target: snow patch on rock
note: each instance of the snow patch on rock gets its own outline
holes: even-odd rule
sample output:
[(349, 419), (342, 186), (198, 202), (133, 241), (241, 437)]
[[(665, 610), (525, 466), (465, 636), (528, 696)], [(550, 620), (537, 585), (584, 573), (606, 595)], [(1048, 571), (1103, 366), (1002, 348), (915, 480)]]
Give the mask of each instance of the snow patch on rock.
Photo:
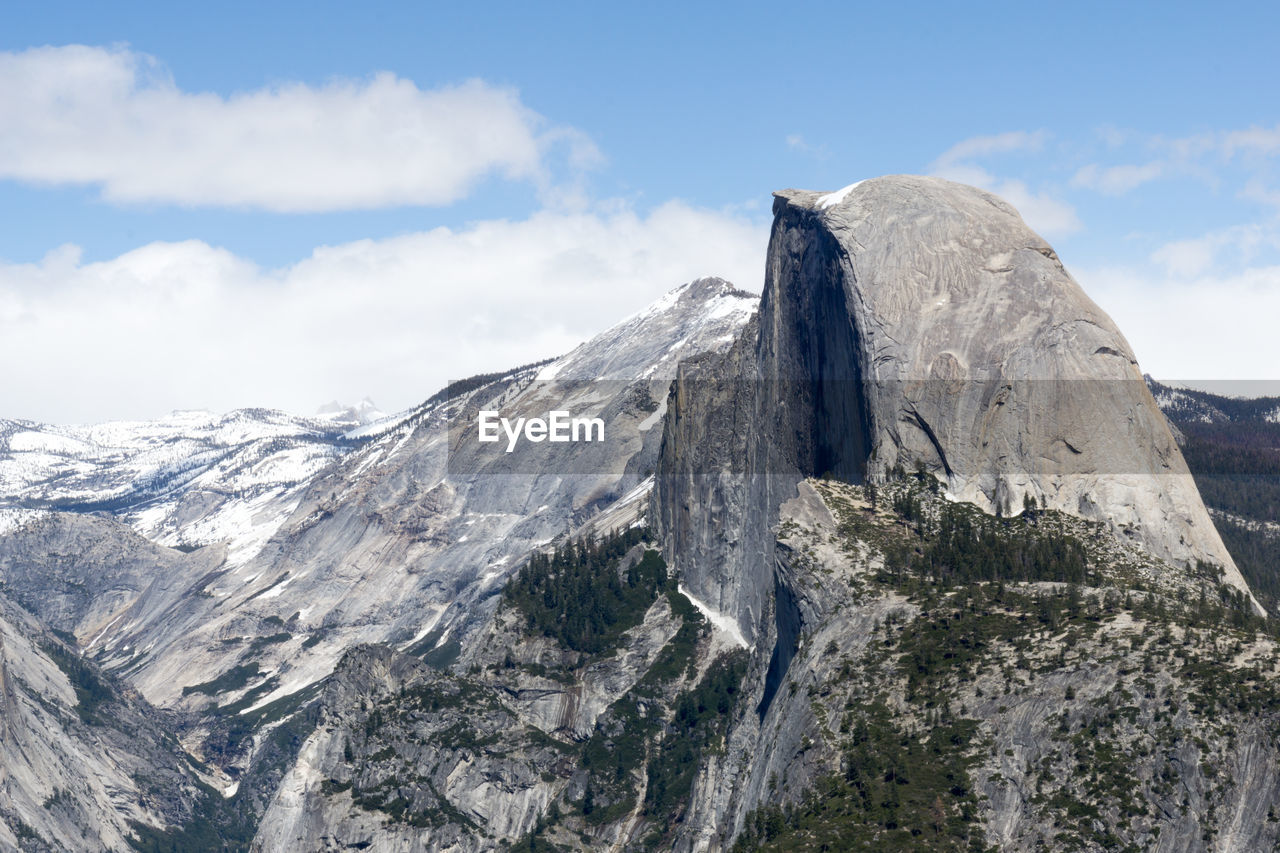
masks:
[(857, 181), (842, 188), (836, 191), (823, 195), (817, 199), (816, 205), (821, 209), (825, 210), (843, 203), (851, 192), (864, 182), (862, 181)]
[(744, 649), (749, 648), (749, 644), (743, 635), (735, 619), (714, 609), (693, 595), (689, 591), (683, 584), (678, 584), (678, 591), (688, 599), (703, 615), (710, 622), (717, 632), (721, 633), (731, 640), (734, 644)]

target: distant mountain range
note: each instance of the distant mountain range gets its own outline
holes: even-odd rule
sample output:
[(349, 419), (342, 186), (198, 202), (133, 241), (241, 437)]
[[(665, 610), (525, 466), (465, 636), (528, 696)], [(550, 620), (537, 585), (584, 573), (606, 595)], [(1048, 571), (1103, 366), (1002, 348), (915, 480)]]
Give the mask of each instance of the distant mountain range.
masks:
[[(30, 850), (541, 850), (1047, 849), (1262, 850), (1280, 842), (1280, 633), (1271, 614), (1280, 613), (1280, 399), (1240, 400), (1145, 381), (1123, 336), (1009, 205), (986, 192), (935, 179), (900, 176), (862, 182), (833, 193), (779, 192), (762, 295), (711, 277), (690, 282), (560, 358), (457, 381), (404, 414), (333, 404), (309, 419), (262, 409), (75, 427), (0, 420), (0, 848)], [(602, 421), (605, 441), (479, 443), (479, 412), (531, 419), (559, 410)]]

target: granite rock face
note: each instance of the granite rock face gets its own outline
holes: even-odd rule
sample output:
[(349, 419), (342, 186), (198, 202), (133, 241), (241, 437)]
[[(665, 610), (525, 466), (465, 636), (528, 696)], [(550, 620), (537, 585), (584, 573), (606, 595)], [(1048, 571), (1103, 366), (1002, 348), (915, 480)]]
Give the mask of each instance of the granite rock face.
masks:
[(767, 552), (773, 539), (767, 534), (772, 523), (764, 479), (748, 468), (748, 454), (756, 451), (754, 430), (757, 420), (756, 344), (759, 336), (758, 318), (753, 318), (728, 353), (705, 355), (682, 363), (671, 389), (661, 451), (655, 479), (651, 515), (663, 543), (663, 552), (672, 566), (684, 576), (692, 592), (713, 607), (736, 618), (745, 636), (755, 639), (772, 594), (772, 564)]
[[(1087, 297), (1051, 249), (1006, 202), (984, 191), (934, 178), (890, 175), (827, 194), (790, 190), (777, 193), (759, 321), (729, 355), (687, 367), (676, 385), (654, 511), (670, 553), (678, 554), (691, 589), (738, 619), (744, 632), (758, 634), (774, 569), (767, 531), (800, 477), (831, 475), (848, 482), (883, 481), (894, 471), (925, 469), (943, 482), (949, 495), (994, 513), (1017, 514), (1027, 501), (1106, 523), (1116, 535), (1139, 541), (1155, 556), (1192, 568), (1198, 560), (1220, 567), (1226, 582), (1248, 596), (1249, 590), (1213, 525), (1165, 419), (1153, 400), (1127, 342), (1110, 318)], [(695, 437), (714, 438), (723, 431), (731, 459), (705, 461)]]
[[(353, 435), (359, 446), (291, 489), (268, 535), (251, 555), (213, 543), (189, 555), (145, 541), (117, 520), (56, 513), (35, 517), (7, 532), (0, 546), (0, 583), (55, 627), (73, 632), (105, 668), (122, 671), (154, 705), (200, 711), (210, 700), (186, 689), (252, 663), (273, 678), (271, 701), (296, 692), (328, 675), (347, 649), (368, 642), (403, 648), (423, 640), (454, 642), (485, 621), (495, 593), (529, 552), (621, 503), (643, 509), (648, 478), (657, 461), (667, 389), (680, 361), (708, 350), (728, 348), (759, 300), (719, 278), (693, 280), (548, 365), (509, 372), (434, 398), (371, 437)], [(545, 417), (551, 409), (604, 419), (607, 441), (534, 444), (524, 440), (509, 454), (505, 442), (479, 445), (474, 439), (478, 409), (500, 410), (504, 416)]]
[[(466, 380), (399, 417), (349, 434), (340, 457), (287, 488), (246, 493), (238, 515), (263, 535), (211, 542), (189, 553), (143, 538), (149, 532), (128, 526), (129, 513), (112, 516), (22, 508), (17, 517), (0, 516), (0, 591), (56, 630), (73, 634), (86, 658), (129, 683), (148, 703), (174, 713), (183, 746), (211, 767), (209, 782), (225, 795), (225, 809), (254, 824), (270, 806), (263, 843), (274, 843), (273, 822), (291, 809), (289, 797), (273, 798), (287, 770), (290, 780), (305, 778), (313, 753), (296, 754), (319, 706), (318, 687), (352, 648), (376, 645), (428, 656), (437, 666), (474, 652), (476, 631), (483, 636), (503, 584), (533, 550), (588, 524), (599, 530), (629, 526), (643, 513), (659, 448), (667, 390), (680, 360), (731, 345), (759, 302), (720, 278), (694, 280), (552, 363)], [(521, 443), (509, 454), (505, 443), (481, 445), (474, 441), (477, 409), (499, 410), (506, 416), (544, 417), (554, 409), (605, 420), (607, 440), (588, 443)], [(572, 727), (586, 734), (631, 671), (621, 663), (588, 690), (548, 691), (529, 701), (531, 720), (570, 715)], [(183, 821), (128, 810), (125, 815), (157, 829)], [(85, 490), (123, 477), (113, 469), (82, 480)], [(51, 793), (22, 779), (37, 804)], [(96, 509), (104, 503), (91, 494), (78, 499)], [(480, 770), (462, 780), (483, 788)], [(66, 842), (57, 849), (91, 849), (83, 845)], [(519, 820), (501, 831), (518, 834)], [(26, 472), (19, 457), (5, 460)], [(11, 715), (0, 707), (0, 726)]]
[(72, 634), (87, 648), (121, 622), (153, 622), (179, 604), (197, 596), (201, 581), (209, 579), (222, 563), (226, 549), (217, 544), (188, 554), (156, 544), (112, 518), (68, 513), (51, 513), (33, 519), (20, 532), (0, 538), (0, 588), (8, 589), (15, 600), (51, 628)]
[(190, 822), (211, 778), (182, 750), (170, 733), (171, 722), (146, 705), (139, 695), (81, 658), (78, 651), (38, 623), (36, 619), (0, 594), (0, 849), (40, 851), (71, 850), (129, 850), (129, 838)]
[[(723, 755), (711, 758), (700, 773), (685, 821), (686, 850), (728, 850), (750, 825), (752, 812), (788, 804), (838, 815), (844, 802), (822, 786), (849, 773), (848, 751), (862, 719), (886, 713), (905, 741), (923, 742), (952, 716), (969, 717), (979, 735), (968, 747), (953, 745), (929, 760), (967, 755), (969, 783), (977, 796), (971, 818), (984, 843), (1003, 850), (1136, 848), (1166, 851), (1273, 849), (1279, 825), (1272, 817), (1280, 782), (1274, 745), (1275, 707), (1258, 693), (1271, 683), (1279, 661), (1275, 640), (1231, 629), (1225, 622), (1198, 624), (1176, 609), (1217, 581), (1176, 572), (1138, 543), (1103, 535), (1102, 525), (1049, 510), (1005, 525), (1029, 536), (1059, 530), (1087, 547), (1098, 587), (1076, 587), (1086, 603), (1079, 615), (1045, 631), (1034, 608), (1065, 591), (1056, 583), (1009, 584), (1010, 598), (970, 608), (963, 591), (935, 599), (883, 583), (892, 551), (915, 538), (884, 498), (896, 490), (920, 488), (897, 483), (882, 488), (878, 511), (860, 486), (809, 479), (796, 484), (796, 496), (780, 506), (775, 568), (787, 598), (776, 606), (792, 610), (798, 623), (783, 683), (768, 706), (739, 707)], [(768, 694), (769, 676), (760, 674), (764, 658), (781, 633), (766, 623), (743, 692), (754, 700)], [(970, 661), (962, 623), (993, 628), (1007, 618)], [(1138, 578), (1160, 604), (1149, 609), (1122, 602)], [(794, 846), (800, 837), (815, 848), (830, 837), (795, 834), (783, 837)], [(929, 495), (927, 515), (954, 504)], [(935, 657), (923, 652), (920, 639), (936, 638)], [(937, 677), (938, 692), (911, 686)], [(823, 820), (814, 819), (809, 831), (822, 832)]]
[[(845, 792), (854, 755), (863, 769), (932, 743), (924, 760), (953, 774), (905, 824), (1009, 848), (1269, 849), (1277, 843), (1279, 650), (1242, 608), (1248, 591), (1224, 549), (1124, 338), (1006, 203), (980, 191), (934, 179), (891, 176), (828, 194), (780, 192), (761, 300), (714, 278), (693, 282), (554, 362), (466, 380), (379, 428), (353, 431), (333, 464), (270, 495), (261, 540), (211, 542), (190, 554), (145, 541), (119, 519), (28, 510), (0, 538), (0, 835), (0, 847), (37, 838), (31, 849), (125, 849), (131, 831), (181, 849), (186, 829), (216, 832), (224, 845), (257, 850), (476, 851), (547, 842), (564, 849), (726, 851), (775, 822), (783, 850), (855, 829), (873, 850), (890, 827), (847, 795), (826, 827), (804, 811), (814, 792)], [(670, 571), (650, 599), (634, 600), (618, 644), (590, 653), (539, 627), (503, 587), (533, 552), (575, 537), (633, 528), (647, 519), (651, 536), (594, 576), (622, 584), (647, 547), (660, 546)], [(915, 561), (942, 539), (944, 521), (993, 555), (1082, 554), (1077, 574), (943, 578)], [(474, 441), (479, 410), (536, 418), (558, 408), (603, 419), (610, 443), (486, 445)], [(599, 604), (579, 591), (565, 598), (562, 623)], [(959, 736), (934, 750), (938, 730)], [(182, 746), (161, 731), (175, 723)]]

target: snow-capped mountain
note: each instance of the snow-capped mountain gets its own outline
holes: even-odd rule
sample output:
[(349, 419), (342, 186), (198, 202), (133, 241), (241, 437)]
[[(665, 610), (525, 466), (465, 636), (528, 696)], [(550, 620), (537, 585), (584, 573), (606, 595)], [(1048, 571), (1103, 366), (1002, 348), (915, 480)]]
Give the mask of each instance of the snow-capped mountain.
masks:
[(1146, 376), (1146, 382), (1162, 411), (1175, 422), (1184, 423), (1219, 424), (1252, 422), (1280, 423), (1280, 398), (1274, 397), (1243, 398), (1226, 396), (1196, 389), (1166, 385)]
[(346, 405), (337, 401), (333, 401), (319, 408), (314, 416), (318, 419), (335, 426), (344, 425), (351, 427), (365, 426), (385, 419), (388, 415), (379, 409), (370, 398), (364, 397), (359, 404), (351, 405)]
[[(178, 411), (152, 421), (122, 421), (83, 426), (59, 426), (19, 420), (0, 420), (0, 504), (11, 524), (35, 511), (107, 512), (151, 540), (168, 546), (190, 548), (226, 540), (233, 558), (241, 558), (265, 540), (296, 503), (296, 490), (360, 442), (345, 433), (370, 422), (340, 412), (331, 417), (303, 418), (268, 409), (243, 409), (220, 415), (202, 411)], [(359, 411), (372, 416), (372, 406)]]
[[(777, 847), (1046, 847), (1074, 840), (1091, 847), (1276, 848), (1278, 699), (1270, 689), (1280, 651), (1221, 542), (1122, 336), (1010, 206), (978, 189), (899, 175), (829, 193), (779, 192), (763, 298), (714, 278), (692, 282), (557, 360), (459, 380), (404, 415), (360, 425), (361, 408), (339, 406), (312, 420), (259, 412), (122, 430), (4, 424), (11, 497), (0, 556), (0, 849), (485, 851), (498, 849), (729, 850), (778, 837)], [(1041, 374), (1110, 382), (1107, 399), (1050, 398), (961, 380)], [(567, 441), (520, 426), (564, 412), (601, 427), (601, 440)], [(1207, 403), (1229, 418), (1244, 404), (1177, 391), (1164, 403)], [(844, 381), (848, 365), (908, 378), (895, 385)], [(501, 414), (511, 442), (482, 439), (488, 413)]]
[[(149, 700), (162, 706), (203, 707), (209, 700), (186, 689), (252, 665), (255, 677), (228, 681), (219, 703), (250, 697), (255, 706), (298, 692), (329, 673), (348, 648), (370, 642), (443, 648), (483, 617), (495, 593), (531, 551), (613, 509), (624, 521), (643, 509), (661, 439), (667, 390), (681, 359), (727, 347), (755, 310), (758, 298), (718, 279), (701, 278), (551, 363), (461, 382), (408, 413), (348, 431), (275, 413), (185, 416), (185, 422), (62, 430), (19, 423), (7, 439), (10, 493), (29, 506), (106, 509), (148, 538), (171, 545), (228, 542), (226, 560), (175, 561), (156, 553), (136, 567), (119, 555), (144, 552), (123, 544), (102, 556), (134, 592), (90, 609), (71, 580), (42, 590), (30, 589), (39, 573), (10, 570), (10, 588), (79, 640), (103, 665), (127, 675)], [(520, 415), (563, 409), (604, 419), (611, 440), (591, 445), (524, 444), (510, 455), (493, 445), (457, 446), (459, 424), (472, 424), (478, 406)], [(83, 550), (87, 537), (103, 537), (100, 526), (31, 524), (11, 535), (0, 564), (27, 565), (39, 554)], [(142, 581), (164, 562), (165, 590), (150, 589)]]

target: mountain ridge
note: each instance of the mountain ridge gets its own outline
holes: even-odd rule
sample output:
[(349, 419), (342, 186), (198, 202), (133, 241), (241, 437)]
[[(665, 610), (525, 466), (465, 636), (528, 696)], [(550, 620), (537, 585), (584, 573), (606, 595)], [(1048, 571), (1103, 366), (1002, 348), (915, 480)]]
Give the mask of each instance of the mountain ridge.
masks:
[[(304, 478), (265, 482), (261, 535), (249, 542), (210, 538), (188, 553), (144, 542), (134, 517), (57, 513), (17, 518), (0, 540), (0, 605), (11, 597), (78, 640), (92, 670), (127, 682), (177, 725), (185, 753), (208, 763), (208, 792), (134, 828), (140, 849), (670, 849), (695, 852), (861, 842), (882, 849), (1057, 846), (1251, 849), (1277, 840), (1264, 804), (1280, 796), (1273, 690), (1280, 649), (1228, 559), (1214, 568), (1212, 539), (1176, 542), (1184, 517), (1151, 512), (1150, 484), (1098, 491), (1092, 512), (1052, 483), (1059, 464), (1089, 461), (1104, 475), (1139, 473), (1183, 459), (1120, 333), (1074, 287), (1056, 254), (995, 196), (933, 179), (888, 177), (825, 193), (781, 193), (761, 297), (716, 278), (695, 279), (556, 360), (457, 381), (406, 413), (340, 434), (334, 452)], [(1021, 429), (1039, 397), (1014, 385), (998, 405), (984, 387), (1065, 378), (1055, 362), (1031, 363), (1017, 335), (1049, 335), (1070, 367), (1103, 365), (1104, 395), (1067, 398), (1097, 414), (1114, 401), (1143, 438), (1090, 444), (1072, 423)], [(522, 442), (511, 455), (473, 441), (478, 410), (533, 416), (558, 408), (602, 418), (612, 441), (571, 446)], [(1091, 322), (1017, 322), (1020, 302), (999, 300), (1006, 280), (1031, 292), (1056, 291)], [(984, 433), (1003, 455), (967, 443), (973, 414), (996, 406), (1024, 413)], [(1184, 466), (1165, 477), (1204, 524), (1213, 525)], [(1010, 327), (955, 333), (958, 318), (994, 313)], [(1108, 471), (1106, 451), (1140, 450), (1132, 471)], [(1043, 455), (1045, 434), (1080, 451)]]

